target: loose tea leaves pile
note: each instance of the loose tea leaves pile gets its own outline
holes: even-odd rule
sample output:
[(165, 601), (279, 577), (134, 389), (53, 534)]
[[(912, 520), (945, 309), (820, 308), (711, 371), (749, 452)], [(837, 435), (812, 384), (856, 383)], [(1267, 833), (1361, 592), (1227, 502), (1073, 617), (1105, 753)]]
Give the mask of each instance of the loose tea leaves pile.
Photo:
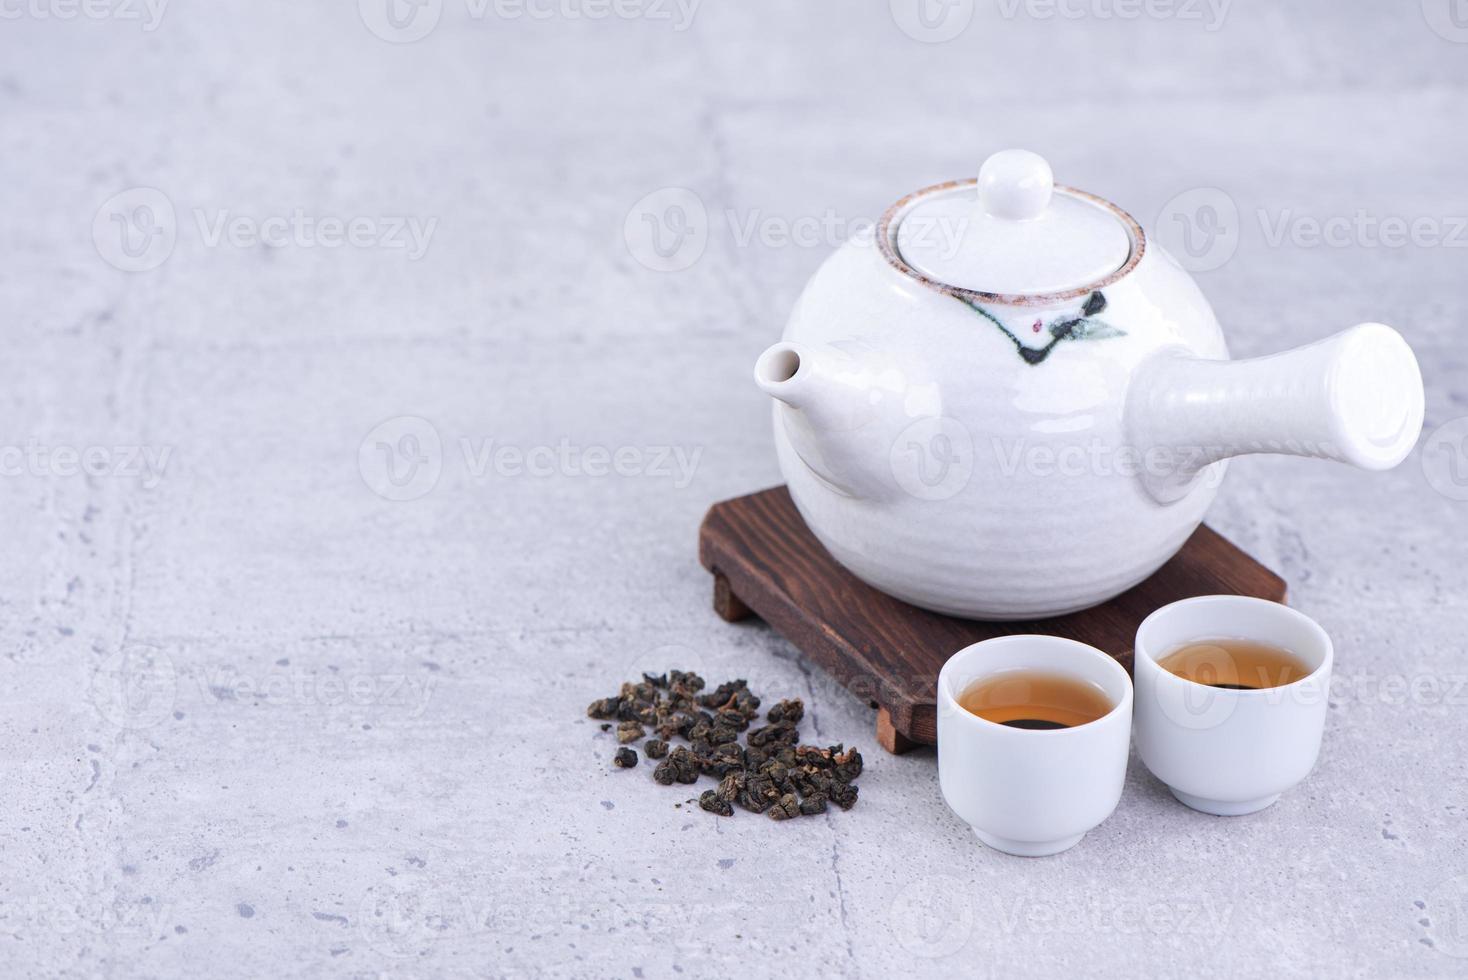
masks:
[[(694, 784), (705, 774), (719, 780), (716, 788), (703, 791), (698, 801), (701, 809), (723, 816), (732, 816), (735, 806), (779, 820), (825, 812), (828, 802), (849, 810), (856, 802), (859, 788), (853, 784), (863, 770), (860, 752), (839, 744), (825, 748), (799, 744), (798, 727), (805, 709), (799, 699), (783, 700), (766, 711), (764, 726), (750, 727), (759, 720), (760, 700), (742, 679), (725, 683), (705, 694), (706, 681), (695, 673), (674, 670), (662, 675), (644, 674), (641, 681), (624, 683), (618, 695), (593, 701), (586, 714), (593, 719), (616, 723), (618, 747), (612, 764), (624, 769), (638, 765), (638, 753), (627, 746), (653, 733), (642, 746), (649, 759), (659, 760), (652, 777), (661, 785)], [(684, 739), (688, 745), (670, 746), (674, 737)]]

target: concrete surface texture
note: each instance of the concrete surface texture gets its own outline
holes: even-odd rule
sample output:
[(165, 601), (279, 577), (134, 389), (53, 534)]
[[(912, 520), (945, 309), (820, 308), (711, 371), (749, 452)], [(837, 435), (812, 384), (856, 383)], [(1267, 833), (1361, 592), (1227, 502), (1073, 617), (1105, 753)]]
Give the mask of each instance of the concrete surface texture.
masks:
[[(8, 355), (0, 360), (0, 510), (8, 538), (0, 573), (0, 741), (9, 760), (0, 825), (0, 973), (9, 976), (210, 976), (1203, 975), (1461, 976), (1468, 967), (1468, 667), (1463, 659), (1468, 387), (1463, 108), (1468, 91), (1468, 31), (1441, 2), (977, 3), (586, 1), (28, 3), (7, 5), (0, 41), (0, 209), (6, 229), (0, 293)], [(1235, 466), (1209, 520), (1289, 580), (1294, 605), (1320, 620), (1339, 645), (1331, 712), (1318, 770), (1272, 809), (1243, 819), (1210, 818), (1179, 807), (1133, 758), (1121, 808), (1075, 850), (1033, 862), (986, 851), (940, 801), (932, 752), (886, 757), (873, 744), (873, 716), (764, 626), (719, 622), (694, 544), (709, 503), (777, 482), (767, 411), (749, 372), (818, 262), (908, 189), (974, 172), (987, 152), (1013, 144), (1045, 152), (1060, 179), (1110, 196), (1195, 267), (1239, 355), (1265, 354), (1370, 319), (1396, 324), (1417, 348), (1428, 386), (1427, 438), (1399, 470), (1371, 476), (1317, 461), (1254, 457)], [(745, 677), (766, 697), (805, 697), (807, 739), (860, 745), (869, 763), (857, 809), (784, 823), (674, 808), (691, 794), (609, 766), (615, 743), (582, 713), (640, 667)]]

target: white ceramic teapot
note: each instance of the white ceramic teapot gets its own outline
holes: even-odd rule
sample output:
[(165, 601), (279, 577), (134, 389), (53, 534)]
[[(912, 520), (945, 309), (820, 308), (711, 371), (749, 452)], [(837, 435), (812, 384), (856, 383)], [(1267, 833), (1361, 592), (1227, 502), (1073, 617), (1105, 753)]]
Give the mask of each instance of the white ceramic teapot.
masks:
[(969, 618), (1016, 620), (1062, 614), (1102, 602), (1146, 578), (1183, 545), (1213, 499), (1228, 456), (1263, 452), (1318, 456), (1381, 471), (1407, 456), (1420, 434), (1425, 403), (1420, 372), (1408, 344), (1390, 327), (1369, 322), (1284, 354), (1232, 362), (1214, 314), (1192, 278), (1121, 209), (1087, 193), (1054, 184), (1049, 164), (1033, 153), (1010, 149), (987, 159), (978, 178), (933, 186), (900, 199), (884, 215), (872, 240), (850, 240), (820, 267), (797, 302), (782, 339), (757, 359), (755, 380), (773, 398), (776, 450), (793, 499), (812, 531), (839, 562), (873, 586), (919, 606)]

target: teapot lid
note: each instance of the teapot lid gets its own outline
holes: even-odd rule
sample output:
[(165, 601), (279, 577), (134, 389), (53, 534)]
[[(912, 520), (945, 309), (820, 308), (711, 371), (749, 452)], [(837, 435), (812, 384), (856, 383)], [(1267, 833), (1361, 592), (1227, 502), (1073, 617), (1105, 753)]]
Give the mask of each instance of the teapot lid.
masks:
[(1126, 265), (1133, 252), (1133, 238), (1119, 211), (1101, 200), (1055, 184), (1051, 168), (1044, 158), (1026, 150), (1010, 149), (993, 154), (982, 164), (977, 181), (958, 182), (915, 195), (917, 199), (901, 216), (895, 231), (895, 247), (903, 261), (922, 276), (944, 286), (997, 295), (1056, 294), (1098, 283)]

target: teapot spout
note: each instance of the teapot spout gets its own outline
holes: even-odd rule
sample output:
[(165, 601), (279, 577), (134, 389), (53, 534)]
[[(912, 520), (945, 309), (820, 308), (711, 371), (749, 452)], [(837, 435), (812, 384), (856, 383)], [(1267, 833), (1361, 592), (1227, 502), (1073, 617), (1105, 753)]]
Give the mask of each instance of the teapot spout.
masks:
[(1364, 323), (1312, 344), (1278, 354), (1239, 361), (1206, 360), (1164, 352), (1143, 365), (1134, 377), (1127, 401), (1127, 427), (1132, 444), (1139, 450), (1145, 484), (1154, 497), (1165, 504), (1185, 496), (1205, 466), (1226, 458), (1251, 453), (1276, 453), (1332, 459), (1374, 471), (1394, 467), (1408, 455), (1419, 437), (1424, 417), (1424, 391), (1420, 369), (1410, 347), (1396, 330), (1380, 323)]
[(811, 351), (803, 345), (787, 342), (779, 342), (766, 349), (756, 362), (754, 375), (756, 383), (763, 391), (794, 409), (801, 410), (814, 407), (819, 402), (821, 385), (815, 376), (819, 373), (814, 366), (814, 357)]
[(754, 375), (757, 385), (779, 402), (775, 424), (782, 427), (790, 447), (803, 463), (833, 488), (849, 496), (877, 497), (883, 494), (892, 477), (873, 462), (886, 460), (884, 417), (891, 412), (902, 382), (900, 373), (882, 370), (873, 361), (831, 346), (779, 342), (766, 349), (756, 362)]

